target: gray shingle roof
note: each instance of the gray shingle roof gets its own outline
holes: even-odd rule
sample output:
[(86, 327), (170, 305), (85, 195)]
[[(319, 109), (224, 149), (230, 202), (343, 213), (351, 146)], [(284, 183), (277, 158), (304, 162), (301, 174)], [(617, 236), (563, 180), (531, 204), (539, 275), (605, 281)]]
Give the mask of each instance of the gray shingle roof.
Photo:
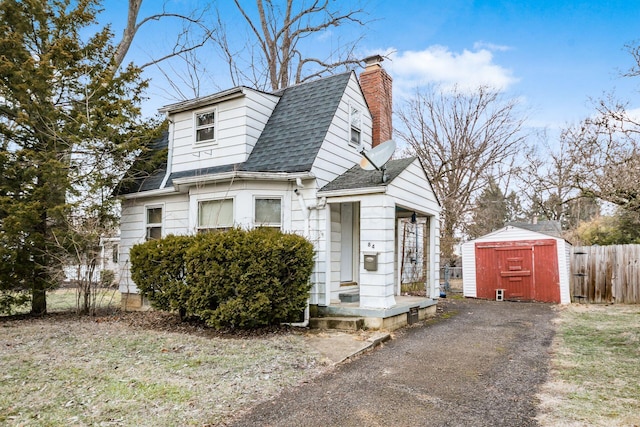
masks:
[[(149, 146), (149, 151), (138, 158), (121, 181), (115, 191), (116, 195), (121, 195), (138, 192), (159, 189), (166, 173), (167, 163), (166, 153), (168, 148), (168, 132), (164, 131), (162, 135)], [(163, 161), (155, 165), (155, 169), (150, 171), (146, 171), (147, 163), (156, 155), (162, 155), (158, 152), (165, 152)]]
[(391, 160), (386, 164), (387, 176), (388, 178), (385, 184), (382, 181), (382, 172), (376, 170), (370, 171), (362, 169), (359, 165), (353, 167), (320, 189), (320, 192), (379, 187), (388, 185), (391, 182), (415, 160), (415, 156), (403, 159)]
[(351, 72), (332, 76), (285, 89), (283, 94), (273, 112), (242, 170), (265, 172), (297, 172), (310, 171), (313, 163), (324, 140), (348, 83)]
[(513, 226), (524, 229), (544, 234), (555, 237), (562, 237), (562, 230), (561, 225), (559, 221), (548, 220), (543, 220), (536, 223), (516, 222), (510, 222), (505, 225), (509, 226)]

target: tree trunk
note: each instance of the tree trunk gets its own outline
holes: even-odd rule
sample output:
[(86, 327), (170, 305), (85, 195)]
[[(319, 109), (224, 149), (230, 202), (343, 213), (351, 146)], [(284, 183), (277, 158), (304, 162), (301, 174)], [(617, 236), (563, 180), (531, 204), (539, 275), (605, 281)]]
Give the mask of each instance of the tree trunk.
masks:
[(46, 282), (40, 278), (36, 277), (33, 284), (32, 289), (32, 297), (31, 314), (37, 316), (41, 316), (47, 314), (46, 289)]

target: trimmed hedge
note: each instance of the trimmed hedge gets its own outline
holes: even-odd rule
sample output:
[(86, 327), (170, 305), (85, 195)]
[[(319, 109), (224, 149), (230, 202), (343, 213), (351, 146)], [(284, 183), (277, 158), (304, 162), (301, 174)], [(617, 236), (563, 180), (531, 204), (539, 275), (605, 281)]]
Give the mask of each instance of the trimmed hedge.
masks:
[(309, 280), (313, 266), (313, 245), (302, 237), (268, 228), (248, 230), (237, 229), (195, 236), (170, 236), (161, 240), (151, 241), (135, 246), (130, 253), (133, 279), (141, 292), (151, 300), (153, 306), (165, 310), (179, 310), (182, 315), (195, 317), (216, 328), (256, 328), (296, 320), (305, 306), (311, 284)]

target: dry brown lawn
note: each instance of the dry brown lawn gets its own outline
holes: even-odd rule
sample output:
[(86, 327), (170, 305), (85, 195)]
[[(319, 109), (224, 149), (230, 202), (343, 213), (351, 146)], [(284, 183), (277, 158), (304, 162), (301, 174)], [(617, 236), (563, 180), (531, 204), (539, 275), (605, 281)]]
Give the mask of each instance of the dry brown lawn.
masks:
[(155, 312), (115, 314), (92, 318), (65, 314), (51, 315), (42, 319), (0, 320), (0, 425), (17, 426), (102, 426), (219, 425), (252, 405), (276, 395), (284, 388), (301, 384), (328, 368), (317, 352), (308, 347), (301, 332), (294, 330), (266, 330), (247, 336), (226, 336), (192, 325), (182, 324), (172, 315)]
[(584, 305), (574, 304), (561, 310), (558, 318), (557, 333), (553, 346), (553, 352), (551, 378), (543, 387), (539, 396), (541, 401), (539, 421), (542, 426), (600, 426), (604, 427), (623, 426), (640, 426), (640, 306), (622, 305)]

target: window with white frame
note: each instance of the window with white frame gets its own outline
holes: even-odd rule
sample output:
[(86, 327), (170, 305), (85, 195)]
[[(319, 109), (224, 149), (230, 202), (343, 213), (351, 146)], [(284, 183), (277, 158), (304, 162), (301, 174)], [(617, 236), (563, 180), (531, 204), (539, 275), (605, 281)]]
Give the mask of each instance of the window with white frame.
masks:
[(216, 123), (216, 110), (214, 109), (195, 113), (195, 140), (196, 144), (216, 141), (216, 137), (215, 133)]
[(256, 197), (254, 205), (254, 224), (258, 226), (281, 228), (282, 224), (282, 199), (280, 198)]
[(354, 105), (350, 105), (350, 127), (349, 142), (353, 145), (359, 146), (361, 142), (361, 132), (362, 114), (360, 109)]
[(206, 232), (218, 229), (227, 229), (233, 227), (234, 222), (233, 205), (233, 199), (219, 199), (217, 200), (207, 200), (198, 202), (198, 221), (197, 226), (198, 232)]
[(159, 206), (146, 207), (146, 240), (153, 240), (162, 238), (162, 208), (163, 207)]

